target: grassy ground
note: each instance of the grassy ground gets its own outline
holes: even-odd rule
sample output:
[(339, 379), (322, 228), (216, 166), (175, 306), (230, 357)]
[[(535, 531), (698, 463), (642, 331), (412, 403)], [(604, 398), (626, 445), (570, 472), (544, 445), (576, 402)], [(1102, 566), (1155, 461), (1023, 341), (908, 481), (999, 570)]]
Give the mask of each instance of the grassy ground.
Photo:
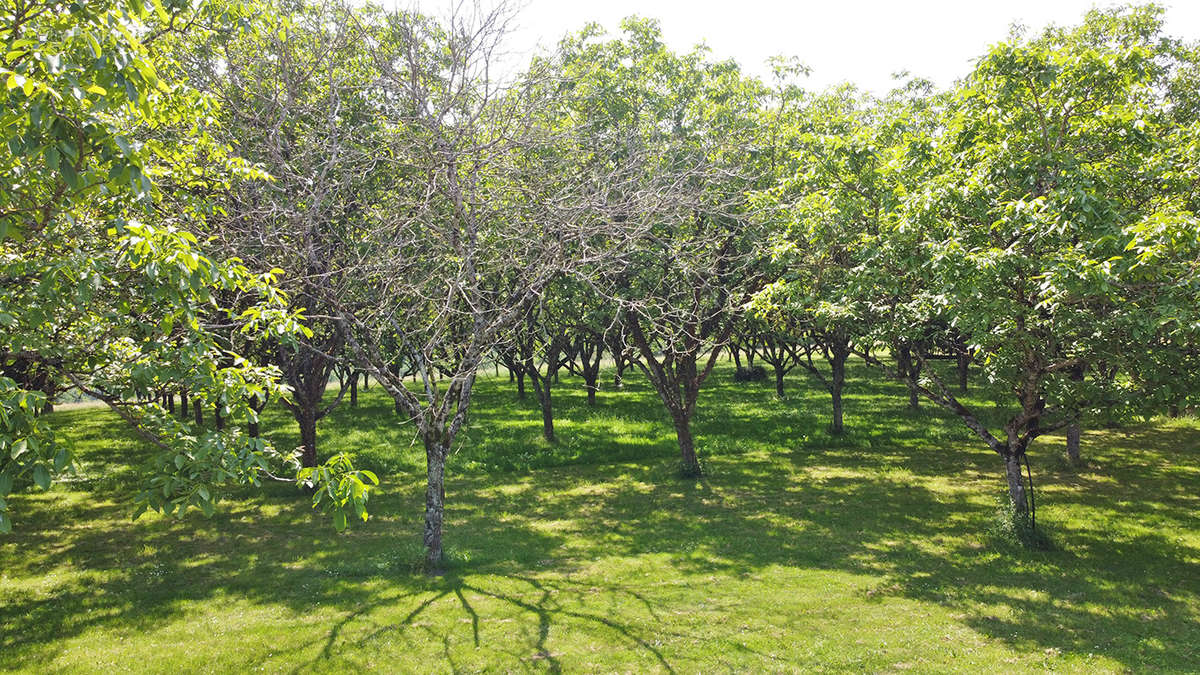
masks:
[[(540, 417), (532, 401), (517, 403), (506, 378), (481, 381), (471, 431), (451, 462), (447, 539), (453, 564), (448, 575), (432, 579), (418, 572), (422, 453), (375, 387), (353, 408), (342, 406), (321, 426), (322, 451), (347, 450), (385, 479), (369, 523), (339, 536), (292, 488), (234, 495), (212, 520), (193, 512), (181, 521), (148, 516), (131, 523), (124, 493), (145, 450), (105, 411), (69, 409), (54, 416), (82, 459), (78, 481), (11, 499), (18, 530), (0, 542), (0, 668), (31, 671), (515, 671), (1076, 671), (1196, 671), (1200, 664), (1200, 426), (1192, 422), (1163, 422), (1084, 434), (1087, 466), (1072, 469), (1059, 460), (1062, 437), (1043, 438), (1032, 450), (1040, 520), (1049, 524), (1058, 549), (1044, 553), (1010, 550), (989, 536), (1002, 486), (999, 461), (952, 420), (931, 410), (908, 411), (899, 390), (853, 370), (847, 409), (848, 434), (835, 440), (823, 432), (829, 400), (800, 375), (789, 378), (790, 397), (778, 403), (769, 383), (733, 384), (727, 370), (713, 375), (695, 427), (710, 475), (696, 482), (673, 477), (674, 437), (653, 393), (636, 380), (621, 392), (603, 391), (596, 409), (588, 407), (578, 380), (565, 378), (557, 394), (559, 444), (540, 441)], [(274, 410), (269, 423), (281, 445), (296, 444), (289, 418)]]

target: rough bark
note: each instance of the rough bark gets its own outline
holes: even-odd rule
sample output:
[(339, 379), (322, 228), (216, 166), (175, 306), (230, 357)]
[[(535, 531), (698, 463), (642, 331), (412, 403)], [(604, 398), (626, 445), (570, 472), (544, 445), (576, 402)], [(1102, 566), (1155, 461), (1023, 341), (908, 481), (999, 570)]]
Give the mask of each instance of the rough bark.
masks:
[(435, 572), (440, 569), (444, 561), (443, 544), (442, 540), (443, 532), (445, 492), (444, 484), (445, 474), (445, 461), (448, 454), (447, 449), (436, 441), (426, 440), (427, 469), (426, 503), (423, 538), (426, 554), (426, 562), (429, 570)]
[(1066, 434), (1066, 450), (1068, 458), (1071, 462), (1077, 463), (1081, 461), (1081, 425), (1077, 422), (1073, 422), (1067, 427)]
[(317, 417), (315, 411), (305, 410), (296, 415), (296, 419), (300, 432), (301, 463), (303, 467), (315, 467), (317, 463)]
[(598, 373), (593, 375), (585, 375), (585, 386), (587, 393), (587, 402), (589, 406), (595, 406), (597, 401), (598, 379)]
[(957, 371), (959, 392), (962, 394), (968, 394), (968, 387), (969, 367), (971, 359), (968, 352), (965, 348), (957, 353)]
[(845, 365), (848, 355), (848, 350), (843, 345), (839, 345), (832, 351), (830, 392), (832, 400), (832, 412), (831, 433), (840, 435), (843, 431), (843, 394), (845, 378)]
[(686, 476), (698, 476), (701, 472), (697, 455), (695, 451), (694, 440), (690, 427), (690, 419), (680, 411), (673, 411), (672, 414), (676, 433), (681, 455), (681, 473)]
[(1025, 514), (1029, 512), (1029, 506), (1025, 480), (1022, 470), (1022, 460), (1025, 452), (1018, 453), (1010, 449), (1002, 453), (1009, 490), (1010, 502), (1018, 514)]

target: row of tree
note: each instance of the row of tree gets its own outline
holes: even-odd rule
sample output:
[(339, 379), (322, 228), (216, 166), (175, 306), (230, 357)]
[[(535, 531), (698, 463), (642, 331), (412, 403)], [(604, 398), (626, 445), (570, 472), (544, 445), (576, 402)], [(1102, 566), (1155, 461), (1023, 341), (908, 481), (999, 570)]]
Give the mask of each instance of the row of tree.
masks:
[[(316, 452), (316, 423), (367, 375), (394, 399), (397, 425), (412, 425), (427, 454), (424, 542), (431, 565), (441, 562), (446, 462), (469, 413), (476, 376), (487, 361), (504, 363), (522, 391), (527, 377), (542, 408), (546, 440), (554, 440), (552, 387), (561, 368), (583, 377), (593, 403), (604, 355), (647, 376), (675, 427), (684, 474), (701, 471), (690, 424), (704, 383), (726, 347), (773, 366), (777, 391), (795, 367), (812, 374), (831, 393), (831, 430), (841, 432), (846, 361), (854, 356), (908, 386), (913, 406), (924, 397), (958, 416), (1002, 460), (1015, 510), (1029, 509), (1021, 468), (1034, 438), (1067, 427), (1077, 449), (1079, 423), (1102, 409), (1152, 414), (1194, 403), (1200, 299), (1200, 50), (1164, 35), (1155, 6), (1091, 12), (1080, 26), (1012, 37), (986, 51), (970, 74), (947, 92), (913, 79), (881, 98), (846, 87), (818, 93), (801, 88), (804, 67), (780, 58), (771, 83), (749, 76), (734, 62), (667, 49), (653, 20), (628, 19), (616, 37), (589, 25), (511, 76), (497, 77), (497, 59), (511, 14), (506, 7), (435, 17), (331, 2), (242, 2), (17, 0), (0, 18), (6, 97), (0, 167), (12, 187), (0, 195), (0, 367), (0, 530), (10, 526), (4, 498), (25, 475), (44, 487), (72, 461), (46, 428), (40, 412), (56, 393), (71, 387), (105, 402), (163, 449), (138, 508), (211, 511), (223, 484), (279, 478), (309, 485), (340, 528), (364, 511), (373, 475)], [(292, 473), (279, 468), (288, 457), (257, 438), (257, 415), (269, 399), (283, 401), (302, 430)], [(961, 397), (969, 367), (976, 384), (1011, 411), (999, 428), (989, 428)], [(220, 425), (171, 415), (174, 395), (186, 393), (196, 410), (211, 405)], [(960, 382), (948, 384), (929, 361), (956, 360)], [(336, 373), (344, 384), (332, 398), (325, 390)]]

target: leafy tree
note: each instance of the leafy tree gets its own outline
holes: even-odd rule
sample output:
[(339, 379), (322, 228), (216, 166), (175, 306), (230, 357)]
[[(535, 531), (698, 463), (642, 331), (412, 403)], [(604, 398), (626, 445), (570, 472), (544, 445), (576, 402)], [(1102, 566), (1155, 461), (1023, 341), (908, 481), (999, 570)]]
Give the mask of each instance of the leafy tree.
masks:
[(744, 192), (753, 184), (752, 146), (758, 128), (753, 119), (763, 92), (760, 83), (743, 75), (734, 62), (710, 62), (702, 49), (680, 56), (665, 48), (655, 22), (628, 18), (622, 25), (624, 36), (607, 40), (595, 26), (562, 42), (563, 71), (570, 85), (569, 102), (577, 115), (590, 122), (589, 137), (597, 163), (609, 157), (649, 157), (634, 187), (637, 199), (620, 201), (613, 209), (615, 223), (626, 231), (620, 243), (629, 253), (622, 263), (599, 272), (604, 292), (618, 303), (623, 331), (638, 364), (658, 393), (675, 426), (684, 474), (696, 475), (701, 471), (690, 424), (701, 387), (735, 326), (740, 309), (759, 280), (754, 224), (746, 216)]
[[(855, 283), (859, 290), (900, 319), (875, 335), (886, 343), (927, 335), (932, 325), (969, 337), (993, 393), (1016, 399), (1001, 428), (995, 432), (930, 369), (909, 386), (959, 416), (1003, 461), (1012, 503), (1020, 514), (1031, 506), (1021, 471), (1030, 443), (1042, 434), (1074, 423), (1081, 409), (1136, 404), (1134, 379), (1161, 379), (1169, 366), (1153, 346), (1195, 344), (1197, 228), (1192, 203), (1172, 185), (1181, 164), (1175, 147), (1185, 140), (1173, 113), (1182, 103), (1172, 81), (1190, 67), (1188, 52), (1162, 36), (1158, 9), (1146, 7), (1091, 12), (1079, 27), (1049, 29), (1031, 40), (1018, 35), (991, 48), (953, 95), (944, 133), (910, 139), (908, 162), (941, 162), (946, 171), (929, 174), (907, 198), (902, 214), (869, 243), (874, 254)], [(1082, 379), (1077, 372), (1117, 363), (1138, 377)]]
[[(139, 508), (179, 514), (193, 505), (210, 514), (224, 485), (273, 479), (285, 457), (236, 429), (206, 429), (173, 419), (157, 402), (163, 386), (182, 386), (227, 417), (256, 418), (249, 401), (281, 392), (274, 369), (255, 367), (229, 349), (221, 334), (233, 329), (248, 339), (289, 339), (305, 330), (276, 284), (279, 270), (255, 273), (235, 259), (209, 258), (190, 231), (212, 212), (208, 195), (235, 180), (257, 175), (208, 133), (212, 102), (183, 84), (158, 75), (171, 69), (149, 45), (180, 27), (198, 21), (243, 22), (254, 7), (215, 3), (197, 11), (176, 4), (106, 1), (83, 3), (19, 0), (0, 9), (0, 41), (5, 45), (0, 78), (5, 83), (0, 170), (7, 188), (0, 193), (0, 359), (6, 366), (21, 361), (61, 389), (67, 385), (104, 402), (161, 451), (135, 500)], [(70, 449), (56, 443), (41, 415), (46, 394), (10, 377), (0, 377), (0, 531), (11, 527), (4, 498), (26, 476), (44, 490), (59, 473), (71, 470)], [(332, 510), (337, 526), (344, 527), (349, 513), (366, 518), (367, 487), (375, 479), (338, 458), (328, 465), (290, 478), (319, 487), (313, 502)]]

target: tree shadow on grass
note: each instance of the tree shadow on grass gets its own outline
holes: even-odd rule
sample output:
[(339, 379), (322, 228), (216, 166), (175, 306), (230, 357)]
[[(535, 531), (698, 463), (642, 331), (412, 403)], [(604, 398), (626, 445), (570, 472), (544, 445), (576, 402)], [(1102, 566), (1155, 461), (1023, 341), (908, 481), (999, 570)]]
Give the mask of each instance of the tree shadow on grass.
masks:
[[(396, 476), (372, 503), (375, 520), (340, 537), (290, 489), (238, 495), (213, 519), (127, 521), (123, 507), (88, 497), (54, 503), (54, 496), (19, 498), (31, 524), (0, 544), (0, 565), (14, 580), (69, 568), (82, 576), (34, 598), (9, 593), (0, 607), (0, 647), (13, 667), (36, 668), (53, 659), (55, 643), (98, 627), (148, 630), (180, 614), (181, 601), (232, 596), (302, 611), (321, 604), (344, 614), (333, 622), (313, 667), (386, 636), (413, 634), (443, 646), (445, 665), (454, 668), (456, 626), (417, 622), (429, 612), (454, 612), (470, 626), (473, 645), (516, 663), (554, 669), (566, 667), (547, 645), (558, 624), (592, 625), (664, 669), (676, 668), (648, 633), (666, 601), (615, 581), (594, 600), (597, 579), (574, 580), (573, 570), (604, 557), (668, 556), (672, 567), (688, 578), (723, 578), (773, 567), (843, 571), (878, 579), (863, 601), (900, 597), (947, 607), (980, 635), (1016, 648), (1103, 654), (1131, 668), (1187, 669), (1197, 661), (1200, 552), (1175, 532), (1194, 533), (1199, 478), (1196, 430), (1147, 428), (1089, 433), (1092, 465), (1068, 472), (1042, 460), (1057, 450), (1040, 444), (1034, 451), (1048, 519), (1060, 518), (1057, 552), (999, 551), (983, 534), (994, 517), (990, 496), (1001, 488), (998, 460), (954, 425), (927, 410), (910, 411), (883, 386), (861, 385), (860, 410), (870, 406), (873, 416), (848, 417), (851, 433), (835, 440), (822, 433), (824, 392), (809, 389), (771, 407), (768, 392), (714, 380), (697, 421), (697, 431), (712, 472), (700, 481), (679, 481), (670, 472), (674, 443), (652, 393), (637, 383), (593, 409), (582, 403), (582, 394), (559, 394), (572, 469), (511, 470), (504, 474), (450, 473), (447, 541), (461, 562), (445, 578), (429, 579), (411, 566), (419, 556), (420, 481)], [(532, 446), (538, 412), (499, 405), (509, 391), (485, 388), (474, 424), (482, 437), (451, 462), (474, 459), (482, 464)], [(330, 429), (351, 421), (365, 434), (395, 426), (390, 410), (367, 400)], [(523, 626), (500, 644), (489, 644), (487, 626), (502, 618)], [(407, 611), (358, 636), (382, 605)], [(92, 461), (121, 466), (120, 446), (91, 454)], [(519, 412), (529, 415), (528, 425), (503, 426)], [(607, 420), (627, 425), (615, 441)]]

